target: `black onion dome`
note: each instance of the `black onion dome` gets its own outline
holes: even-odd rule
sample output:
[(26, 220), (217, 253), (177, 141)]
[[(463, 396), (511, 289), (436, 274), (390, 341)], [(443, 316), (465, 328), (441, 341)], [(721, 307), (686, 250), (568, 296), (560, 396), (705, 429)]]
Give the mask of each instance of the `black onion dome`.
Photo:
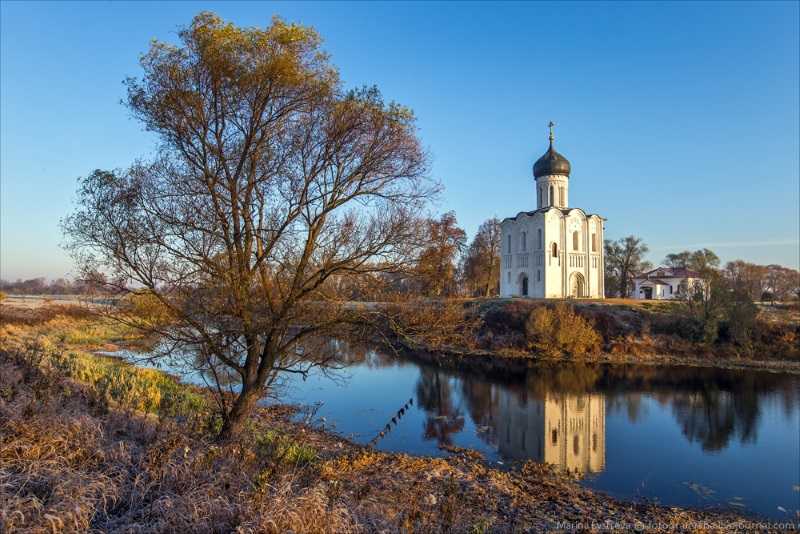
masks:
[(571, 169), (569, 161), (554, 149), (551, 138), (550, 146), (546, 153), (536, 161), (533, 167), (533, 173), (535, 178), (550, 175), (560, 175), (569, 176)]

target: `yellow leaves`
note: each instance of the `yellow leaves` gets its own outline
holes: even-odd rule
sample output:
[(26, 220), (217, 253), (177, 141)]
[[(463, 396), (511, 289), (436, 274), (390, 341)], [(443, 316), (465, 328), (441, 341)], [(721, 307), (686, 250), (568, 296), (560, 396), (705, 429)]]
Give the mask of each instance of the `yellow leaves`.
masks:
[(530, 313), (526, 325), (526, 330), (531, 348), (549, 355), (559, 355), (563, 354), (576, 356), (599, 351), (601, 337), (588, 321), (576, 313), (572, 307), (562, 303), (558, 303), (552, 308), (545, 306), (539, 306)]
[(171, 320), (172, 314), (168, 307), (153, 293), (146, 291), (142, 291), (127, 295), (121, 305), (130, 313), (136, 317), (151, 324), (166, 324)]

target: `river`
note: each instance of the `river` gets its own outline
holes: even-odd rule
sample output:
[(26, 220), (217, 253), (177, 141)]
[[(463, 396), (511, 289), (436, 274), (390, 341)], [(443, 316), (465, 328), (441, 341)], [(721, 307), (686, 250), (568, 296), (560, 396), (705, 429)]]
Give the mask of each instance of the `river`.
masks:
[(584, 485), (623, 499), (648, 500), (668, 505), (700, 507), (726, 507), (779, 520), (795, 519), (800, 507), (800, 376), (776, 373), (677, 366), (593, 365), (562, 362), (536, 365), (523, 374), (506, 375), (442, 369), (415, 359), (369, 349), (345, 348), (341, 368), (333, 373), (314, 371), (304, 380), (298, 375), (290, 375), (277, 392), (279, 402), (300, 404), (307, 407), (300, 416), (363, 445), (372, 441), (378, 450), (444, 457), (451, 446), (475, 449), (500, 468), (507, 468), (520, 461), (544, 462), (574, 473)]

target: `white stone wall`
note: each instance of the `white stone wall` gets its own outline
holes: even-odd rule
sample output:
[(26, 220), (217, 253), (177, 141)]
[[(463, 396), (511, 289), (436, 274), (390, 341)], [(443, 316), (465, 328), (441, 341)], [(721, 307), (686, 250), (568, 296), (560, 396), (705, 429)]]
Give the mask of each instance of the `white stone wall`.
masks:
[[(582, 210), (574, 209), (566, 213), (559, 209), (543, 209), (531, 214), (521, 213), (514, 219), (506, 219), (501, 225), (503, 236), (503, 245), (501, 257), (501, 297), (524, 296), (542, 298), (564, 298), (574, 295), (577, 284), (572, 282), (577, 276), (582, 280), (580, 297), (603, 298), (603, 219), (596, 215), (587, 217)], [(528, 294), (524, 295), (522, 281), (525, 276), (528, 280)], [(592, 234), (594, 234), (595, 247), (592, 251)], [(542, 233), (541, 247), (538, 236), (540, 229)], [(575, 233), (577, 233), (577, 250), (575, 246)], [(556, 254), (552, 253), (555, 244)]]
[(525, 276), (528, 280), (528, 297), (544, 297), (543, 249), (539, 247), (538, 231), (542, 231), (542, 244), (544, 244), (544, 230), (542, 224), (543, 216), (540, 212), (531, 216), (523, 212), (517, 216), (516, 220), (507, 219), (501, 223), (503, 238), (503, 244), (501, 256), (501, 285), (500, 292), (501, 296), (522, 296), (522, 281)]
[[(573, 295), (580, 289), (579, 297), (604, 298), (603, 255), (603, 219), (596, 215), (587, 217), (583, 210), (575, 209), (568, 210), (568, 177), (559, 175), (538, 177), (536, 184), (537, 209), (534, 213), (522, 212), (512, 219), (502, 221), (503, 244), (501, 256), (501, 274), (500, 293), (502, 297), (524, 296), (538, 298), (564, 298)], [(528, 277), (527, 295), (523, 295), (523, 280)], [(578, 240), (576, 248), (573, 235), (576, 231)], [(592, 249), (592, 235), (594, 235), (595, 249)], [(539, 241), (539, 230), (542, 234), (541, 247)]]
[[(546, 265), (545, 274), (545, 298), (563, 298), (563, 288), (564, 238), (562, 229), (563, 225), (563, 218), (560, 210), (548, 210), (545, 215), (545, 237), (547, 245)], [(556, 245), (556, 255), (553, 254), (553, 245)]]

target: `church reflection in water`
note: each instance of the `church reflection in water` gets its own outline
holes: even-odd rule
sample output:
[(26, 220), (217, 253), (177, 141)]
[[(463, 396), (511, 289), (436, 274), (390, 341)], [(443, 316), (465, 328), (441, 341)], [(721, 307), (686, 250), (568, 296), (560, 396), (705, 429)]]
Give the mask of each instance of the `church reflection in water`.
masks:
[(423, 439), (435, 440), (440, 447), (453, 446), (455, 435), (465, 430), (466, 415), (472, 421), (481, 440), (497, 450), (504, 459), (519, 461), (532, 460), (553, 465), (577, 474), (598, 473), (605, 468), (605, 438), (606, 398), (601, 392), (558, 392), (542, 387), (540, 382), (502, 385), (468, 377), (458, 377), (434, 368), (422, 367), (416, 389), (418, 406), (425, 411), (426, 417), (423, 429)]
[(500, 388), (497, 392), (496, 410), (492, 418), (496, 426), (497, 446), (503, 457), (515, 460), (532, 460), (553, 465), (580, 474), (602, 472), (605, 464), (605, 400), (602, 394), (564, 395), (547, 394), (543, 399), (524, 399)]
[[(605, 365), (574, 363), (541, 364), (529, 367), (524, 375), (445, 369), (418, 362), (405, 362), (379, 351), (350, 351), (348, 361), (371, 367), (414, 366), (419, 372), (414, 388), (415, 405), (422, 411), (423, 423), (417, 438), (421, 442), (447, 450), (455, 446), (495, 450), (502, 459), (547, 463), (583, 476), (608, 471), (606, 448), (610, 442), (622, 455), (642, 453), (626, 436), (607, 436), (606, 418), (626, 419), (626, 424), (614, 424), (618, 432), (637, 432), (637, 426), (647, 421), (649, 411), (657, 412), (661, 418), (671, 418), (685, 441), (705, 452), (716, 454), (733, 446), (756, 443), (761, 419), (771, 408), (770, 403), (780, 403), (782, 413), (795, 414), (800, 400), (794, 376), (762, 372), (741, 372), (712, 368)], [(430, 452), (429, 447), (416, 450)]]

